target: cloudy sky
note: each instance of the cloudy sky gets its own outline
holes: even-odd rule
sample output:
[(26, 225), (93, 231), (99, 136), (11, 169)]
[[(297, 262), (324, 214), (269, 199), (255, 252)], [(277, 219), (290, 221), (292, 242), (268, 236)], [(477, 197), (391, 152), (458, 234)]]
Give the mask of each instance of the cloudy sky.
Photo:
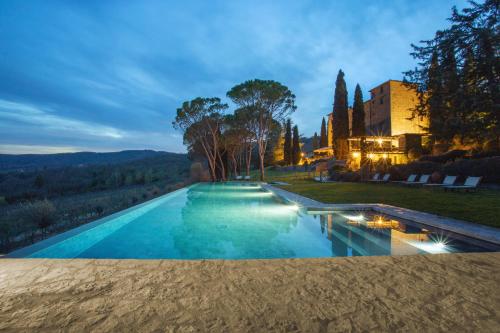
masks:
[(303, 135), (308, 136), (319, 130), (321, 117), (331, 111), (335, 77), (340, 68), (344, 70), (351, 100), (356, 82), (360, 83), (366, 96), (371, 87), (388, 79), (402, 79), (401, 72), (414, 66), (416, 62), (409, 56), (410, 43), (432, 37), (436, 30), (445, 27), (452, 5), (463, 8), (465, 1), (434, 0), (254, 1), (63, 1), (37, 0), (27, 1), (5, 0), (0, 2), (0, 153), (36, 153), (89, 150), (96, 151), (114, 151), (126, 149), (150, 149), (183, 152), (182, 135), (171, 127), (176, 108), (184, 101), (199, 96), (223, 96), (236, 83), (255, 78), (276, 80), (286, 85), (296, 94), (298, 109), (293, 118)]

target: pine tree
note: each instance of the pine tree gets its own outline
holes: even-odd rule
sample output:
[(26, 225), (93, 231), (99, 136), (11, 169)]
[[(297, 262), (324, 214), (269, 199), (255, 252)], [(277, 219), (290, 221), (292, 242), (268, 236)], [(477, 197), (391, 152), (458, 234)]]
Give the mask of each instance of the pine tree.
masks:
[(327, 147), (328, 145), (328, 141), (326, 123), (324, 117), (323, 117), (321, 126), (320, 137), (320, 141), (319, 143), (321, 148), (323, 147)]
[(359, 84), (357, 84), (355, 90), (353, 109), (352, 118), (352, 136), (357, 137), (366, 136), (365, 123), (365, 117), (363, 99), (362, 92)]
[(426, 114), (421, 115), (427, 115), (429, 120), (429, 131), (431, 134), (433, 141), (441, 141), (446, 136), (443, 132), (444, 118), (445, 113), (444, 104), (444, 97), (442, 77), (439, 65), (438, 55), (437, 51), (433, 52), (433, 53), (428, 71), (427, 86), (428, 97), (427, 102), (427, 108), (423, 109)]
[(442, 56), (443, 60), (441, 65), (443, 81), (444, 111), (444, 119), (442, 132), (445, 140), (451, 142), (455, 135), (458, 134), (461, 128), (460, 122), (459, 107), (460, 103), (458, 100), (460, 85), (459, 79), (457, 71), (457, 66), (455, 54), (455, 49), (453, 45), (443, 45)]
[(347, 159), (348, 147), (347, 140), (349, 136), (348, 104), (347, 91), (346, 84), (344, 78), (344, 72), (340, 69), (336, 81), (334, 99), (333, 114), (334, 152), (336, 159)]
[(292, 154), (292, 164), (295, 165), (299, 164), (301, 158), (300, 139), (299, 134), (298, 127), (296, 124), (293, 128), (293, 135)]
[(319, 139), (317, 133), (318, 132), (315, 132), (313, 137), (312, 140), (312, 149), (315, 150), (319, 148), (320, 148), (319, 145)]
[(287, 120), (285, 128), (284, 149), (284, 159), (285, 165), (289, 165), (292, 164), (292, 136), (291, 121), (292, 120), (288, 119)]
[(419, 100), (413, 111), (414, 115), (429, 117), (429, 131), (434, 142), (450, 143), (453, 138), (470, 141), (466, 144), (474, 143), (478, 146), (483, 143), (496, 143), (500, 147), (500, 113), (497, 108), (500, 103), (500, 61), (498, 61), (498, 0), (486, 0), (482, 2), (471, 1), (469, 7), (459, 11), (454, 6), (450, 19), (451, 24), (448, 28), (438, 31), (433, 39), (420, 42), (420, 45), (412, 45), (413, 49), (412, 55), (418, 62), (417, 68), (405, 72), (405, 81), (417, 89)]
[(459, 106), (461, 121), (460, 137), (462, 142), (467, 139), (467, 135), (474, 137), (479, 137), (484, 129), (484, 125), (480, 117), (477, 116), (477, 112), (481, 112), (477, 108), (478, 101), (476, 99), (478, 92), (476, 87), (475, 70), (475, 61), (473, 51), (471, 48), (467, 48), (466, 54), (462, 70), (460, 74), (460, 81), (461, 83), (459, 95)]

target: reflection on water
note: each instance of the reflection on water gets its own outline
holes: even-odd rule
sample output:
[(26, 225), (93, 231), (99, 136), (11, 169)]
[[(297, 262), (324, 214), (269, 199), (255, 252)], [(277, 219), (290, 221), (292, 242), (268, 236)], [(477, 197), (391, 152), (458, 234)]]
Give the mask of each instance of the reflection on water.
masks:
[(316, 215), (297, 209), (296, 205), (285, 202), (254, 184), (199, 184), (122, 214), (111, 220), (33, 253), (30, 257), (63, 258), (139, 258), (212, 259), (291, 258), (386, 255), (402, 255), (422, 253), (438, 253), (498, 250), (472, 240), (459, 237), (404, 221), (368, 212), (324, 212)]
[(314, 219), (319, 221), (321, 233), (326, 233), (325, 237), (332, 243), (332, 256), (358, 256), (381, 255), (404, 255), (428, 253), (474, 252), (491, 251), (496, 251), (500, 250), (497, 246), (446, 232), (443, 230), (420, 226), (414, 222), (399, 220), (371, 212), (333, 212), (313, 215)]

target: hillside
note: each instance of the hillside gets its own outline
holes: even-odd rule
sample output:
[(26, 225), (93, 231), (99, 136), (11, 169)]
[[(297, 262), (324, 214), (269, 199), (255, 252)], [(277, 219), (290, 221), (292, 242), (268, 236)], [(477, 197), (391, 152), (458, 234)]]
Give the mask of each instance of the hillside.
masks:
[[(11, 171), (0, 173), (0, 196), (10, 203), (28, 199), (54, 198), (58, 196), (98, 191), (114, 189), (126, 186), (150, 184), (169, 184), (184, 180), (187, 176), (190, 162), (185, 154), (179, 154), (150, 151), (126, 151), (117, 153), (91, 153), (57, 154), (31, 157), (25, 154), (19, 161), (22, 163), (14, 164), (12, 158), (10, 166), (18, 171)], [(49, 161), (53, 167), (44, 167), (35, 164), (35, 161)], [(31, 167), (26, 172), (24, 168), (19, 169), (20, 164)], [(55, 167), (59, 164), (65, 165), (61, 167)], [(58, 161), (61, 157), (62, 161)]]
[(175, 158), (177, 155), (182, 156), (186, 156), (183, 154), (179, 154), (148, 150), (124, 150), (126, 151), (101, 153), (91, 152), (61, 153), (57, 154), (24, 154), (20, 155), (0, 154), (0, 172), (21, 171), (29, 171), (76, 166), (99, 165), (106, 164), (118, 164), (131, 161), (139, 160), (152, 157), (165, 156), (170, 156)]

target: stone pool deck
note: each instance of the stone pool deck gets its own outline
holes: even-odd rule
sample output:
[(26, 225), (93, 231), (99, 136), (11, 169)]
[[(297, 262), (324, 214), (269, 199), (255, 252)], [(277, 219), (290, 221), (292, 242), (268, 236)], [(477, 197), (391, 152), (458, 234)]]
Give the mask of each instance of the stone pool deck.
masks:
[(500, 253), (452, 254), (381, 257), (231, 261), (107, 260), (0, 259), (0, 331), (75, 332), (91, 331), (142, 332), (273, 332), (342, 332), (355, 331), (378, 332), (488, 332), (499, 331), (500, 324)]

